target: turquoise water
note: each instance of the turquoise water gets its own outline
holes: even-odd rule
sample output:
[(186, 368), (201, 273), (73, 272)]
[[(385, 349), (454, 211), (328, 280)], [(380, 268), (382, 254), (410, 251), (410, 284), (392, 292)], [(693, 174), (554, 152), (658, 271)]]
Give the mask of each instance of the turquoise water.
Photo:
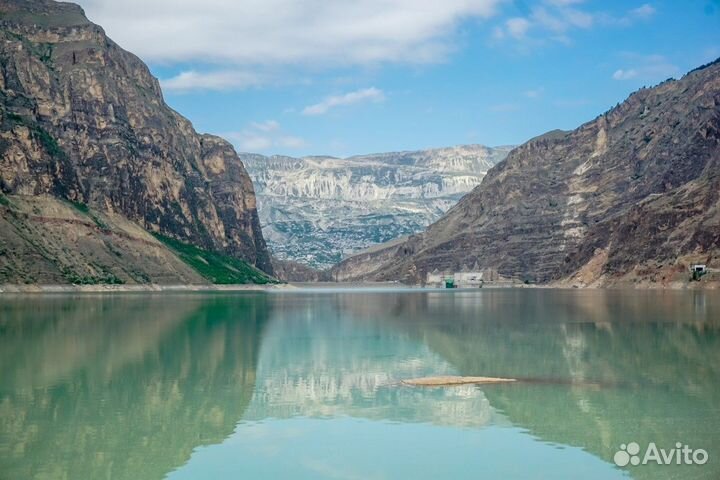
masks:
[[(59, 295), (0, 297), (0, 479), (408, 479), (415, 478), (720, 479), (720, 296), (716, 293), (507, 289), (473, 291), (318, 290), (289, 293)], [(630, 442), (670, 449), (678, 442), (709, 452), (705, 465), (642, 465), (619, 468), (612, 461), (621, 444)], [(401, 386), (400, 379), (445, 374), (517, 377), (515, 384), (429, 388)]]

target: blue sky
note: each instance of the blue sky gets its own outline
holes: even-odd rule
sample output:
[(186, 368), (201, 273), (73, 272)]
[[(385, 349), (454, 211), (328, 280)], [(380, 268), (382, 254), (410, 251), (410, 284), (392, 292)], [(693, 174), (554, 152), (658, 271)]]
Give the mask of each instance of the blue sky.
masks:
[(518, 144), (553, 128), (572, 129), (602, 113), (635, 90), (681, 74), (720, 56), (720, 0), (660, 1), (615, 1), (543, 0), (539, 1), (449, 0), (197, 0), (80, 0), (90, 19), (102, 25), (114, 40), (146, 61), (163, 86), (167, 103), (191, 120), (198, 131), (219, 134), (231, 140), (239, 151), (296, 155), (317, 154), (346, 155), (478, 143), (489, 145)]

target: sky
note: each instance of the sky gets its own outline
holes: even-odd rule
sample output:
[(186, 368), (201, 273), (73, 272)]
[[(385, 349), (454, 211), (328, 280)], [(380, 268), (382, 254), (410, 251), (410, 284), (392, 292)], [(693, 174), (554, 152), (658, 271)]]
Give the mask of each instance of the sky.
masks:
[(635, 0), (616, 1), (548, 0), (528, 1), (476, 0), (186, 0), (78, 0), (91, 20), (101, 25), (112, 39), (144, 60), (161, 83), (167, 104), (191, 120), (198, 131), (224, 136), (240, 151), (267, 154), (341, 156), (478, 143), (490, 146), (516, 145), (552, 129), (573, 129), (607, 110), (642, 86), (650, 86), (720, 57), (720, 0), (655, 1)]

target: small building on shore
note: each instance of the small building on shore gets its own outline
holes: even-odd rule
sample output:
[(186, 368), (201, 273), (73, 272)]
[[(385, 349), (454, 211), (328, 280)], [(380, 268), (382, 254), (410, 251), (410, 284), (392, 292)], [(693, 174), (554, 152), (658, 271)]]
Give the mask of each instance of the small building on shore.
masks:
[(698, 281), (705, 275), (710, 272), (706, 264), (697, 264), (690, 264), (690, 268), (692, 279)]
[(691, 272), (700, 273), (698, 274), (703, 274), (707, 273), (708, 270), (706, 265), (704, 264), (692, 264), (690, 268)]

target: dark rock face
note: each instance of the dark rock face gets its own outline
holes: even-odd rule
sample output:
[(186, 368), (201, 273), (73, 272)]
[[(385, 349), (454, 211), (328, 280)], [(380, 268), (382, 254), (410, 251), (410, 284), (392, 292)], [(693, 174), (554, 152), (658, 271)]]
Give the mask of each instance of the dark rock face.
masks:
[(0, 0), (0, 187), (4, 193), (12, 195), (50, 195), (86, 204), (103, 211), (121, 214), (148, 230), (240, 258), (268, 273), (272, 268), (257, 216), (255, 196), (250, 178), (231, 145), (220, 138), (196, 133), (190, 122), (168, 107), (164, 102), (158, 82), (138, 58), (123, 50), (108, 38), (100, 27), (89, 22), (79, 6), (45, 0)]
[(561, 280), (580, 286), (605, 285), (621, 280), (664, 283), (686, 278), (687, 264), (697, 262), (717, 266), (720, 244), (720, 65), (717, 61), (674, 81), (667, 81), (653, 88), (639, 90), (618, 106), (571, 132), (554, 131), (530, 141), (512, 151), (507, 159), (489, 171), (482, 183), (466, 196), (440, 220), (406, 242), (344, 261), (334, 269), (339, 278), (400, 279), (413, 282), (421, 281), (427, 272), (477, 265), (481, 268), (495, 268), (503, 275), (541, 284)]

